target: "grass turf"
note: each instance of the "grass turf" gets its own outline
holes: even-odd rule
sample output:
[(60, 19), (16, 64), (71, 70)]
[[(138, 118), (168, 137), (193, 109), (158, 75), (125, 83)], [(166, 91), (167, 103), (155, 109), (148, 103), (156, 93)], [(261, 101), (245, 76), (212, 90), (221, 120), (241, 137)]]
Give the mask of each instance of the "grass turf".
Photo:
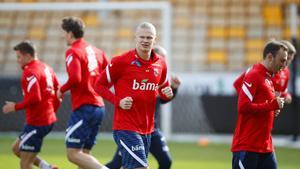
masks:
[[(173, 157), (173, 162), (172, 169), (182, 169), (180, 168), (189, 169), (231, 169), (231, 158), (230, 145), (222, 144), (210, 144), (207, 146), (200, 146), (195, 143), (179, 143), (169, 142), (169, 146)], [(45, 159), (49, 162), (58, 165), (62, 169), (74, 169), (77, 167), (70, 163), (67, 159), (65, 153), (64, 139), (52, 139), (46, 138), (40, 156)], [(277, 148), (276, 152), (278, 163), (278, 168), (283, 169), (300, 169), (300, 149), (281, 148)], [(10, 149), (11, 145), (15, 139), (11, 138), (8, 138), (0, 137), (0, 168), (15, 169), (19, 168), (19, 159), (13, 155)], [(97, 159), (101, 162), (108, 162), (112, 157), (114, 153), (115, 149), (115, 143), (111, 140), (99, 140), (97, 145), (94, 148), (92, 152)], [(150, 163), (150, 168), (153, 169), (157, 168), (157, 164), (154, 158), (150, 155), (149, 159)]]

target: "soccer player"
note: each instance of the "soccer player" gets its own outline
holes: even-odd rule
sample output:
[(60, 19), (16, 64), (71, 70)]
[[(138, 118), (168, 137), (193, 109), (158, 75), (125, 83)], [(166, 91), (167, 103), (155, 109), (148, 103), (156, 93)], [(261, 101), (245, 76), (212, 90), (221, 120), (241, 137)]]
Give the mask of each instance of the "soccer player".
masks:
[[(148, 168), (147, 158), (149, 150), (151, 137), (154, 127), (154, 115), (157, 93), (159, 93), (161, 99), (168, 100), (172, 98), (173, 94), (167, 78), (167, 67), (164, 59), (152, 51), (156, 36), (156, 29), (151, 23), (143, 22), (137, 26), (135, 33), (136, 47), (121, 55), (113, 58), (110, 65), (106, 67), (106, 70), (102, 72), (100, 77), (96, 85), (96, 90), (106, 99), (115, 105), (114, 119), (113, 124), (113, 135), (115, 140), (122, 155), (122, 167), (128, 169), (144, 169)], [(110, 91), (109, 86), (114, 84), (115, 94)]]
[[(158, 162), (159, 166), (159, 169), (169, 169), (171, 168), (172, 160), (166, 141), (161, 132), (159, 128), (159, 117), (161, 109), (161, 104), (164, 104), (170, 101), (163, 100), (158, 97), (156, 98), (155, 115), (155, 121), (154, 130), (151, 134), (151, 138), (150, 153), (155, 157)], [(121, 152), (117, 150), (113, 158), (106, 166), (111, 169), (120, 169), (122, 165), (122, 161)], [(171, 87), (174, 95), (173, 98), (176, 96), (177, 90), (180, 85), (181, 81), (180, 80), (177, 76), (172, 76), (171, 79)], [(166, 50), (159, 46), (155, 46), (154, 49), (155, 53), (165, 58), (167, 54)]]
[(61, 98), (62, 94), (69, 90), (71, 91), (72, 108), (72, 112), (69, 120), (65, 138), (67, 149), (67, 156), (70, 162), (76, 164), (79, 168), (90, 169), (105, 169), (106, 167), (99, 163), (97, 159), (92, 156), (90, 152), (96, 141), (96, 137), (104, 115), (105, 113), (104, 103), (102, 97), (94, 91), (94, 84), (96, 79), (100, 74), (100, 73), (106, 66), (108, 61), (103, 51), (93, 46), (84, 40), (84, 23), (80, 18), (72, 17), (67, 17), (62, 20), (61, 27), (64, 31), (67, 44), (71, 46), (66, 52), (66, 69), (69, 77), (67, 81), (60, 89), (57, 96)]
[(42, 62), (37, 58), (34, 45), (29, 41), (22, 41), (14, 47), (17, 57), (17, 62), (23, 71), (21, 83), (24, 97), (22, 101), (16, 103), (7, 100), (2, 109), (5, 114), (25, 109), (26, 117), (26, 122), (22, 132), (13, 144), (12, 149), (15, 155), (20, 158), (20, 169), (33, 169), (33, 165), (35, 165), (42, 169), (57, 169), (57, 167), (50, 165), (44, 160), (37, 156), (41, 149), (44, 137), (51, 131), (57, 118), (55, 113), (61, 102), (57, 99), (56, 95), (59, 85), (57, 78), (52, 68)]
[(281, 70), (272, 77), (272, 81), (274, 85), (275, 91), (279, 93), (276, 95), (278, 95), (283, 98), (284, 98), (286, 104), (290, 104), (292, 102), (292, 98), (290, 93), (288, 91), (288, 84), (290, 77), (290, 71), (288, 67), (292, 62), (296, 53), (296, 49), (295, 48), (289, 41), (283, 40), (279, 42), (283, 43), (283, 44), (288, 47), (288, 51), (287, 64), (285, 68)]
[(274, 118), (284, 106), (284, 99), (275, 96), (274, 86), (271, 80), (271, 75), (285, 67), (287, 60), (287, 52), (288, 50), (286, 46), (278, 41), (270, 41), (265, 45), (263, 53), (263, 61), (260, 63), (255, 65), (245, 73), (244, 77), (242, 80), (242, 86), (238, 95), (238, 116), (231, 149), (233, 153), (232, 168), (235, 169), (277, 169), (277, 164), (274, 152), (274, 148), (272, 142), (271, 130), (272, 130)]

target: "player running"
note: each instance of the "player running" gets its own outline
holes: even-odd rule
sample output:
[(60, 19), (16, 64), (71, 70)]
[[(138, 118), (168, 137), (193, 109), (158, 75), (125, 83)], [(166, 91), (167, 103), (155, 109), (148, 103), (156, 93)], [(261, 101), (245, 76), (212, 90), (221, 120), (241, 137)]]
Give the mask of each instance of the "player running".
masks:
[(266, 44), (263, 53), (263, 61), (260, 63), (255, 65), (244, 74), (244, 78), (238, 78), (243, 80), (238, 96), (238, 116), (231, 149), (233, 153), (232, 166), (233, 169), (249, 169), (247, 168), (256, 169), (277, 169), (277, 163), (274, 152), (271, 133), (273, 126), (274, 117), (278, 115), (284, 104), (284, 99), (275, 96), (275, 92), (273, 84), (270, 76), (286, 66), (287, 58), (287, 52), (288, 50), (286, 46), (278, 41), (271, 41)]
[[(106, 70), (102, 72), (96, 87), (97, 91), (106, 99), (115, 105), (114, 119), (113, 124), (113, 135), (115, 140), (122, 155), (122, 164), (123, 168), (134, 169), (134, 168), (143, 169), (149, 168), (147, 158), (151, 140), (151, 134), (154, 128), (154, 115), (157, 93), (158, 91), (161, 99), (168, 100), (172, 98), (173, 94), (167, 78), (167, 68), (165, 60), (160, 56), (155, 53), (152, 49), (156, 36), (156, 29), (151, 23), (145, 22), (138, 25), (135, 32), (136, 44), (135, 49), (130, 50), (119, 56), (113, 58), (110, 65), (106, 67)], [(112, 93), (109, 89), (110, 84), (114, 85), (115, 93)]]
[[(156, 101), (155, 112), (154, 130), (151, 134), (151, 138), (150, 153), (154, 156), (158, 163), (159, 167), (159, 169), (169, 169), (171, 168), (172, 160), (168, 145), (165, 139), (160, 130), (159, 125), (159, 119), (161, 108), (161, 104), (164, 104), (169, 102), (171, 100), (164, 100), (157, 97)], [(110, 162), (106, 164), (107, 167), (111, 169), (120, 169), (122, 165), (122, 156), (121, 151), (117, 150), (113, 158)], [(171, 85), (172, 91), (174, 95), (173, 98), (176, 96), (177, 90), (180, 85), (181, 81), (180, 80), (177, 76), (172, 76), (171, 79)], [(153, 50), (159, 55), (165, 58), (167, 54), (166, 50), (163, 48), (159, 46), (155, 46)]]
[(33, 169), (33, 165), (35, 165), (42, 169), (58, 169), (57, 167), (49, 164), (44, 160), (37, 156), (41, 149), (44, 137), (51, 131), (57, 119), (55, 114), (61, 102), (57, 99), (56, 95), (59, 85), (57, 78), (52, 68), (42, 62), (37, 58), (34, 45), (29, 41), (22, 41), (14, 47), (17, 57), (17, 62), (23, 71), (21, 83), (24, 97), (22, 101), (16, 103), (7, 100), (2, 109), (5, 114), (21, 110), (25, 110), (26, 116), (26, 123), (21, 134), (16, 140), (12, 147), (14, 154), (21, 159), (20, 164), (20, 169)]
[(106, 169), (106, 167), (99, 163), (97, 159), (92, 156), (90, 152), (96, 141), (96, 138), (105, 112), (103, 99), (99, 94), (94, 91), (94, 84), (101, 71), (107, 66), (107, 60), (104, 52), (88, 43), (83, 39), (84, 33), (84, 24), (81, 19), (74, 17), (67, 17), (62, 20), (61, 26), (64, 31), (67, 44), (71, 46), (66, 52), (66, 69), (69, 77), (67, 81), (60, 89), (58, 93), (58, 98), (61, 98), (61, 95), (70, 89), (72, 104), (72, 112), (69, 120), (65, 138), (67, 149), (67, 156), (69, 161), (84, 169)]

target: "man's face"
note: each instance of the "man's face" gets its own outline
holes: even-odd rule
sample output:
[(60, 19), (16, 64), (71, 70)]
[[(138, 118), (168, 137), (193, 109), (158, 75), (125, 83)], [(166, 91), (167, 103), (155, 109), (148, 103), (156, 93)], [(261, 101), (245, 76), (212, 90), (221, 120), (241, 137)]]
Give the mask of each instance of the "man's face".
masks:
[(21, 52), (18, 50), (16, 52), (15, 50), (17, 57), (17, 63), (19, 64), (20, 68), (21, 68), (28, 63), (28, 56), (29, 58), (28, 54), (25, 54)]
[(275, 57), (273, 57), (272, 62), (272, 69), (274, 73), (275, 73), (282, 69), (286, 66), (287, 62), (287, 51), (286, 51), (281, 48), (277, 53)]
[(135, 35), (136, 37), (136, 46), (139, 51), (144, 52), (149, 52), (152, 48), (154, 44), (156, 36), (154, 31), (152, 29), (148, 28), (138, 28)]

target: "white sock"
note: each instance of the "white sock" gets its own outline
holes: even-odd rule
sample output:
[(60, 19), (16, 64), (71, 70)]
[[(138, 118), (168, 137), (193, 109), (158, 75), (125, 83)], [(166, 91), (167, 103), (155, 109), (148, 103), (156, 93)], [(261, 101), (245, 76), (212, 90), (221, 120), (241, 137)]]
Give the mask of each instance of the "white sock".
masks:
[(102, 168), (100, 169), (110, 169), (106, 167), (107, 166), (102, 166)]
[(39, 168), (42, 169), (50, 169), (50, 164), (45, 161), (46, 160), (41, 160), (40, 165), (39, 163)]

